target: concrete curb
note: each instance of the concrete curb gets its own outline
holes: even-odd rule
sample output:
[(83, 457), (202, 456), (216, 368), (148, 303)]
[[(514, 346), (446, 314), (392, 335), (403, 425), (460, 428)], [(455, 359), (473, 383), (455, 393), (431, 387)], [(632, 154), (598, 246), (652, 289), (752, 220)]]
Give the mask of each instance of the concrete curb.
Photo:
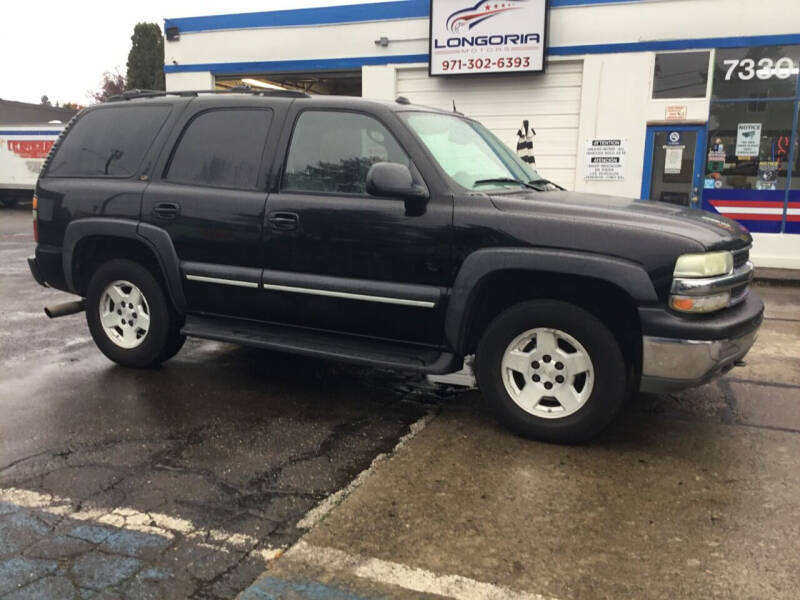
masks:
[(800, 270), (794, 269), (760, 268), (756, 267), (754, 277), (754, 284), (759, 285), (793, 286), (800, 286)]

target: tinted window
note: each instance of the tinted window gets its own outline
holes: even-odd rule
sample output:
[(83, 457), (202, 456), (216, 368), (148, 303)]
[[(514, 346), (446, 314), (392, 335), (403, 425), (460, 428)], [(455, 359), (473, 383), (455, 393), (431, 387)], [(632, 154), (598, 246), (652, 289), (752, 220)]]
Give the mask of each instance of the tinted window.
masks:
[(800, 63), (800, 46), (769, 46), (763, 47), (717, 49), (715, 57), (713, 92), (713, 98), (770, 98), (793, 97), (795, 94)]
[(301, 114), (295, 126), (281, 189), (301, 191), (366, 194), (366, 175), (371, 165), (377, 162), (396, 162), (409, 165), (409, 160), (397, 142), (380, 122), (363, 114), (340, 112), (309, 111)]
[(173, 182), (207, 186), (255, 190), (267, 135), (272, 117), (272, 111), (257, 109), (222, 109), (202, 113), (191, 121), (181, 138), (171, 160), (166, 179)]
[(81, 117), (62, 141), (47, 171), (48, 176), (121, 177), (129, 177), (135, 174), (145, 154), (169, 115), (170, 107), (161, 105), (144, 106), (116, 106), (92, 110)]
[(706, 96), (709, 65), (709, 51), (701, 52), (669, 53), (656, 53), (653, 92), (653, 98), (657, 99), (678, 98), (701, 98)]
[(792, 101), (771, 101), (767, 102), (712, 102), (708, 126), (708, 144), (706, 170), (706, 182), (714, 189), (785, 190), (791, 151), (792, 127), (795, 107)]

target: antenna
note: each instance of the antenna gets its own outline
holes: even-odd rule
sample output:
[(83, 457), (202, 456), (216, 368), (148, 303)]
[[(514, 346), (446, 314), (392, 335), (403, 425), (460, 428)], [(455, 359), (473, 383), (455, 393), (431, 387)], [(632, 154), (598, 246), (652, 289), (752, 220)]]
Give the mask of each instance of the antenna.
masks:
[(458, 112), (456, 108), (456, 105), (454, 99), (452, 100), (453, 112)]

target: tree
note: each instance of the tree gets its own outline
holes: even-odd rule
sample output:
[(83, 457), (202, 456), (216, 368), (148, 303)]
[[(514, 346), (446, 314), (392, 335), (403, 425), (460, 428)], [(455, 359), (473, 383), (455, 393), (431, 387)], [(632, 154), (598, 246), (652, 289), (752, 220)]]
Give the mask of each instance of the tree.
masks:
[(51, 106), (51, 103), (47, 95), (42, 95), (40, 101), (41, 105), (47, 106)]
[(84, 108), (84, 106), (74, 102), (65, 102), (62, 106), (62, 108), (74, 110), (80, 110)]
[(115, 70), (113, 73), (109, 71), (104, 72), (99, 91), (95, 92), (88, 92), (89, 96), (99, 103), (105, 102), (112, 96), (119, 95), (127, 89), (126, 82), (122, 74)]
[(138, 23), (131, 38), (132, 46), (128, 56), (127, 67), (127, 82), (130, 89), (165, 90), (164, 67), (164, 43), (160, 27), (154, 23)]

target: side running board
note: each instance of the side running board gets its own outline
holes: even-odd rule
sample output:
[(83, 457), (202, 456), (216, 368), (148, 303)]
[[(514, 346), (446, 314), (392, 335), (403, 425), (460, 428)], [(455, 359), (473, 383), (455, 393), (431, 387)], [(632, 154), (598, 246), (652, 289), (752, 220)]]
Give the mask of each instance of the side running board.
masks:
[(237, 319), (213, 318), (188, 314), (182, 333), (188, 336), (238, 344), (352, 363), (434, 374), (443, 374), (458, 371), (463, 365), (463, 361), (456, 355), (421, 346), (307, 330), (286, 326), (260, 323)]

